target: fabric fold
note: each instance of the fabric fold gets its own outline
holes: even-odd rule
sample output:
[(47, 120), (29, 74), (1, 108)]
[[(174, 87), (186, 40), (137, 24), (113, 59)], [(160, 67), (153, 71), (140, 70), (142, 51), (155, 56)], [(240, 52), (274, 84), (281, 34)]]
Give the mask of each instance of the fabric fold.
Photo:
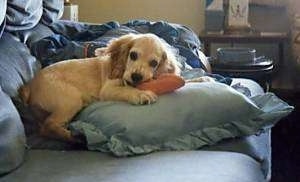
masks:
[[(36, 57), (40, 60), (44, 66), (63, 60), (60, 58), (67, 59), (90, 57), (95, 56), (93, 51), (97, 48), (106, 46), (110, 40), (114, 39), (126, 34), (131, 33), (137, 34), (144, 33), (152, 33), (158, 36), (164, 40), (176, 50), (180, 56), (184, 57), (187, 64), (194, 68), (201, 68), (205, 69), (205, 67), (202, 63), (198, 55), (198, 50), (201, 50), (201, 43), (194, 32), (186, 27), (178, 24), (172, 24), (164, 21), (154, 22), (143, 20), (133, 20), (123, 24), (115, 21), (99, 24), (78, 23), (69, 21), (57, 21), (49, 26), (56, 35), (46, 37), (37, 42), (32, 46), (31, 50)], [(51, 55), (51, 62), (48, 63), (49, 60), (42, 55)], [(68, 51), (68, 47), (72, 47), (74, 51)], [(78, 52), (86, 52), (88, 53), (79, 55)], [(45, 49), (40, 49), (40, 45), (44, 45)], [(65, 47), (61, 47), (62, 43)]]
[(41, 0), (19, 1), (21, 0), (7, 0), (7, 7), (6, 16), (7, 24), (5, 28), (6, 30), (11, 32), (21, 30), (27, 30), (32, 28), (37, 25), (41, 18), (43, 13), (43, 1)]
[(37, 72), (40, 67), (39, 63), (30, 53), (29, 49), (22, 43), (18, 41), (16, 37), (10, 34), (11, 33), (4, 32), (1, 38), (0, 45), (0, 84), (3, 91), (11, 97), (18, 97), (18, 88), (28, 81), (33, 78), (34, 74)]
[(47, 25), (51, 25), (53, 23), (57, 21), (62, 17), (64, 9), (64, 1), (62, 0), (43, 0), (43, 9), (42, 22)]

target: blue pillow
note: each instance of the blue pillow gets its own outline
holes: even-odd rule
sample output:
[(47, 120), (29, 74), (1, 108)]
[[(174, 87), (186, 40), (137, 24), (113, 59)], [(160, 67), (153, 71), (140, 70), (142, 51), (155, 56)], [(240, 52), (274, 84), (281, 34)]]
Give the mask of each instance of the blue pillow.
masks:
[(258, 132), (266, 127), (270, 127), (274, 124), (281, 118), (289, 114), (294, 109), (273, 94), (269, 93), (253, 97), (250, 99), (225, 84), (217, 83), (190, 83), (173, 93), (166, 95), (160, 96), (157, 103), (150, 105), (136, 106), (125, 103), (113, 102), (98, 102), (87, 107), (76, 117), (74, 122), (69, 126), (74, 134), (81, 134), (85, 136), (87, 141), (87, 147), (91, 150), (96, 150), (104, 152), (110, 152), (117, 156), (126, 156), (147, 153), (162, 150), (188, 150), (197, 149), (206, 145), (212, 145), (223, 139), (252, 135)]

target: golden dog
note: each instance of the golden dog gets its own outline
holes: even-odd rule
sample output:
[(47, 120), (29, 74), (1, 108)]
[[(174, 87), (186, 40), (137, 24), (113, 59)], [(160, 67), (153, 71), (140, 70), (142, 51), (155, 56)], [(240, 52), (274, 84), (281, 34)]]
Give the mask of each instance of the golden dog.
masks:
[(73, 116), (85, 106), (96, 100), (105, 101), (125, 101), (134, 104), (149, 104), (155, 102), (157, 97), (152, 91), (144, 91), (134, 88), (135, 85), (153, 78), (162, 73), (170, 73), (179, 74), (179, 69), (176, 65), (175, 61), (175, 57), (158, 37), (152, 34), (142, 34), (140, 35), (128, 34), (110, 42), (107, 48), (105, 48), (105, 56), (83, 59), (69, 60), (60, 62), (47, 67), (39, 71), (35, 77), (27, 84), (20, 88), (19, 91), (22, 101), (30, 106), (44, 110), (50, 113), (46, 120), (40, 124), (40, 133), (44, 136), (60, 139), (67, 141), (75, 141), (70, 132), (66, 127)]
[[(175, 57), (166, 44), (159, 38), (152, 34), (139, 34), (141, 35), (128, 34), (110, 42), (108, 46), (95, 51), (97, 55), (100, 51), (101, 56), (93, 58), (70, 60), (60, 62), (47, 67), (39, 71), (35, 77), (30, 82), (19, 89), (20, 96), (23, 102), (33, 108), (38, 108), (45, 111), (49, 114), (44, 121), (38, 121), (40, 134), (44, 136), (59, 139), (66, 141), (76, 142), (75, 138), (71, 136), (71, 132), (67, 129), (67, 125), (77, 112), (87, 105), (94, 101), (123, 101), (135, 104), (149, 104), (156, 101), (157, 95), (150, 91), (137, 90), (134, 86), (140, 83), (151, 79), (163, 73), (173, 73), (179, 75), (180, 70), (176, 63)], [(202, 77), (189, 81), (212, 81), (212, 78), (206, 77)]]

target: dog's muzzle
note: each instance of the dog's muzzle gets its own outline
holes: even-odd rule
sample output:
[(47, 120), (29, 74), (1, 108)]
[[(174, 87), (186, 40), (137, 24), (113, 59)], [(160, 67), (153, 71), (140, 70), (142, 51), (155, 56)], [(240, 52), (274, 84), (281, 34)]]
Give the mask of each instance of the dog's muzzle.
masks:
[(143, 80), (143, 76), (139, 73), (132, 73), (131, 75), (131, 79), (134, 85), (136, 85), (142, 81)]
[(143, 76), (139, 73), (133, 73), (130, 75), (130, 79), (129, 80), (125, 79), (124, 79), (123, 83), (124, 81), (124, 85), (128, 85), (134, 87), (135, 87), (143, 81)]

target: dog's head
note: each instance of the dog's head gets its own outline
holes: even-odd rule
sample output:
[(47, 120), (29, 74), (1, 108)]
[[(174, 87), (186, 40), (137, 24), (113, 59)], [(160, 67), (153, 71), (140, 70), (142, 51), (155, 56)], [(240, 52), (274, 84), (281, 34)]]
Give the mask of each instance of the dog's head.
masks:
[(124, 80), (124, 83), (133, 86), (156, 77), (160, 74), (165, 73), (170, 73), (179, 74), (179, 69), (176, 63), (175, 57), (164, 42), (159, 38), (153, 34), (140, 34), (138, 35), (132, 34), (121, 36), (121, 37), (112, 41), (108, 46), (106, 50), (111, 58), (111, 79), (120, 78)]

